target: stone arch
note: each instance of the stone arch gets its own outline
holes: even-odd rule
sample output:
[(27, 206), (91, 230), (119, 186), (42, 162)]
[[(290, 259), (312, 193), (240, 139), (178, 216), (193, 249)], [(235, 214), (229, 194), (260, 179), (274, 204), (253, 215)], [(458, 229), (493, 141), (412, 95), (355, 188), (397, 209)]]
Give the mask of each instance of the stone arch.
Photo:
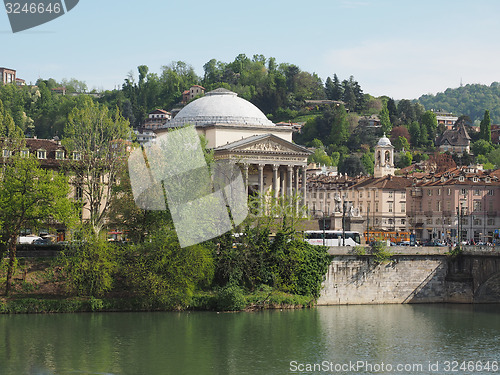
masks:
[(391, 153), (388, 149), (386, 152), (385, 150), (385, 156), (384, 165), (389, 165), (389, 167), (392, 163), (391, 162)]
[(500, 302), (500, 272), (498, 272), (493, 274), (484, 282), (477, 288), (474, 294), (474, 302), (496, 302), (496, 303)]

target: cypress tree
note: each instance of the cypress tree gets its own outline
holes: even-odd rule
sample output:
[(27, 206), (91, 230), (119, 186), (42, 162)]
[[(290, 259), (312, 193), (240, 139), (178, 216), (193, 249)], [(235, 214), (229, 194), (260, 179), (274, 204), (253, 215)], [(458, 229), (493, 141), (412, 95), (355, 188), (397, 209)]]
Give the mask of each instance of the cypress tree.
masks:
[(491, 122), (489, 110), (485, 110), (484, 116), (483, 119), (480, 124), (480, 138), (486, 140), (486, 141), (491, 143)]

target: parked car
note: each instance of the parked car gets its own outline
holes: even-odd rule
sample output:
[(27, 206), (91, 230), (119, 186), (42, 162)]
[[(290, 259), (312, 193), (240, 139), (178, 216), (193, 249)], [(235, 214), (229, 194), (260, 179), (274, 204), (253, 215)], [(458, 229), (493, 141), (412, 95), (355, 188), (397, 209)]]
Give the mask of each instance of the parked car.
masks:
[(52, 242), (49, 239), (45, 238), (39, 238), (32, 242), (33, 245), (41, 245), (46, 246), (44, 245), (48, 245)]
[(424, 242), (423, 245), (424, 246), (441, 247), (446, 246), (446, 245), (438, 241), (426, 241), (428, 242)]

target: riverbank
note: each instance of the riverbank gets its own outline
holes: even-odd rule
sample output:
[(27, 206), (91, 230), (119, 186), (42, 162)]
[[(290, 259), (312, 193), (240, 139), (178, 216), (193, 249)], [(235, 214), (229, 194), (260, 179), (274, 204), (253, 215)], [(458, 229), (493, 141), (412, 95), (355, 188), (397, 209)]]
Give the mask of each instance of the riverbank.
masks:
[[(135, 312), (158, 311), (173, 311), (171, 307), (166, 304), (151, 301), (133, 295), (127, 290), (118, 288), (102, 298), (88, 297), (80, 297), (70, 294), (66, 287), (64, 271), (58, 262), (51, 258), (36, 258), (26, 259), (20, 258), (18, 262), (18, 266), (14, 275), (11, 294), (7, 297), (0, 295), (0, 314), (43, 313), (107, 312)], [(274, 290), (265, 286), (251, 293), (245, 293), (240, 287), (228, 286), (223, 288), (207, 291), (198, 291), (194, 293), (188, 306), (180, 310), (219, 311), (237, 311), (246, 310), (304, 308), (313, 306), (315, 301), (314, 297), (289, 294)], [(3, 288), (5, 281), (5, 270), (1, 269), (0, 274), (0, 288)]]

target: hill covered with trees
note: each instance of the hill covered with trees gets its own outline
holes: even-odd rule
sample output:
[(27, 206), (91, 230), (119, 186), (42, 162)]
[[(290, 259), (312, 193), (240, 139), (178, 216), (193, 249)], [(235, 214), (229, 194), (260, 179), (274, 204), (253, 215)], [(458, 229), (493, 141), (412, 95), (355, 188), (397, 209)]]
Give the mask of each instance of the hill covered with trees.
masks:
[[(488, 109), (492, 124), (500, 123), (500, 83), (495, 82), (490, 85), (467, 85), (435, 95), (425, 95), (416, 100), (394, 100), (388, 96), (374, 97), (365, 92), (353, 76), (340, 79), (336, 73), (324, 80), (315, 73), (304, 71), (292, 63), (280, 63), (274, 58), (261, 55), (247, 56), (241, 53), (233, 61), (227, 62), (212, 59), (205, 64), (203, 76), (199, 76), (187, 62), (178, 61), (162, 66), (160, 72), (152, 72), (147, 65), (141, 65), (127, 75), (121, 88), (97, 93), (88, 93), (86, 83), (73, 78), (57, 82), (51, 78), (38, 80), (36, 86), (0, 85), (0, 136), (7, 136), (20, 131), (29, 137), (50, 138), (66, 138), (65, 125), (73, 109), (82, 107), (88, 96), (106, 107), (113, 113), (119, 113), (134, 127), (141, 127), (150, 111), (160, 108), (168, 110), (182, 107), (182, 93), (193, 85), (201, 85), (208, 91), (222, 87), (235, 92), (241, 97), (253, 103), (275, 123), (283, 121), (302, 124), (302, 132), (294, 136), (295, 142), (315, 149), (310, 161), (339, 167), (339, 171), (350, 174), (371, 173), (373, 169), (373, 148), (379, 138), (385, 133), (404, 157), (398, 158), (398, 166), (403, 167), (436, 150), (435, 140), (445, 129), (437, 125), (436, 117), (429, 109), (440, 109), (454, 113), (469, 125), (475, 121), (477, 126)], [(371, 117), (380, 121), (380, 126), (365, 126)], [(487, 139), (471, 131), (472, 140)], [(66, 87), (66, 94), (61, 94), (60, 86)], [(480, 155), (485, 155), (492, 150), (482, 150)], [(325, 98), (333, 102), (325, 103)]]
[(472, 122), (478, 122), (482, 120), (485, 110), (489, 110), (492, 122), (496, 124), (500, 123), (500, 82), (494, 82), (490, 85), (474, 84), (469, 84), (453, 89), (449, 88), (443, 92), (435, 95), (423, 95), (418, 99), (418, 103), (422, 104), (427, 109), (441, 109), (445, 111), (454, 113), (458, 116), (469, 116)]

